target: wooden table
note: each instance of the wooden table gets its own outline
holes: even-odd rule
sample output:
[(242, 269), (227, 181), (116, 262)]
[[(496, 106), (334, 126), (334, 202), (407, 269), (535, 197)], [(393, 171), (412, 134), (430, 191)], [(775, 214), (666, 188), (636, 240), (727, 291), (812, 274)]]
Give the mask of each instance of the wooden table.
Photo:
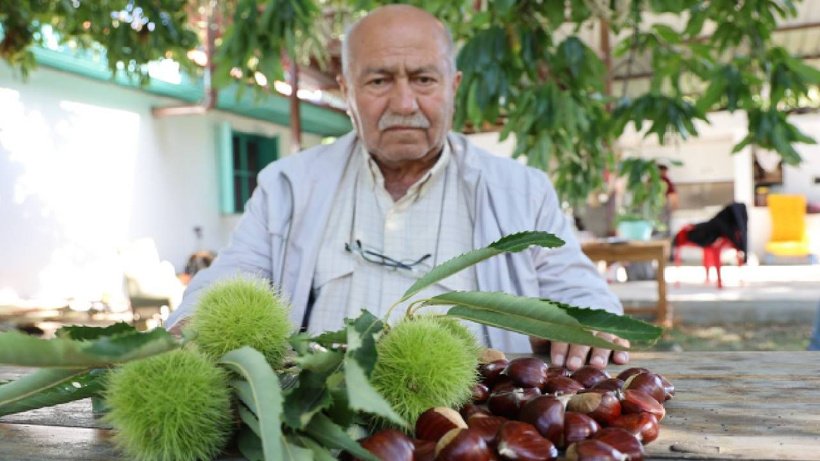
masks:
[(665, 272), (666, 263), (669, 257), (670, 245), (669, 240), (652, 240), (648, 241), (622, 241), (614, 242), (598, 241), (586, 242), (581, 244), (582, 251), (593, 261), (604, 261), (608, 263), (621, 262), (657, 261), (656, 277), (658, 288), (658, 301), (656, 306), (626, 308), (624, 312), (632, 314), (653, 313), (658, 323), (664, 326), (671, 326), (673, 322), (673, 307), (667, 303)]
[[(646, 446), (648, 460), (820, 460), (820, 352), (711, 352), (661, 353), (633, 352), (631, 366), (644, 366), (667, 377), (676, 387), (676, 396), (666, 403), (667, 417), (662, 421), (659, 439)], [(0, 460), (116, 460), (125, 459), (112, 448), (111, 431), (91, 415), (91, 403), (87, 400), (0, 418)], [(0, 380), (19, 376), (21, 369), (0, 368)], [(613, 374), (625, 367), (612, 365), (608, 371)]]

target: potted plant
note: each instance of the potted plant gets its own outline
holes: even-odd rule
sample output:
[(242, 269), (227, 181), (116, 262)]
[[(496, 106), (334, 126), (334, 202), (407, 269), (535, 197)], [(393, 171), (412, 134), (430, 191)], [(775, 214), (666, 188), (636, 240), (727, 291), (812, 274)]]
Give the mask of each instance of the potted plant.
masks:
[[(637, 157), (631, 157), (620, 160), (618, 167), (618, 175), (625, 180), (624, 191), (619, 212), (616, 219), (617, 233), (620, 237), (632, 240), (650, 240), (653, 229), (664, 231), (666, 224), (661, 218), (666, 205), (666, 184), (663, 180), (658, 166), (659, 159), (653, 159)], [(680, 161), (668, 159), (662, 159), (666, 164), (681, 165)]]

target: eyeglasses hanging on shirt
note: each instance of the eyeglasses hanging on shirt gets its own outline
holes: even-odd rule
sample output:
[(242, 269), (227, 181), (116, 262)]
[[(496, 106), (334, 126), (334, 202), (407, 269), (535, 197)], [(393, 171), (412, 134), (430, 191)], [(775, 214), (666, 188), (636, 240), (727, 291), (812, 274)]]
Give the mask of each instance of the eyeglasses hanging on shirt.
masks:
[(432, 254), (428, 253), (415, 260), (398, 260), (378, 252), (367, 249), (363, 246), (360, 240), (355, 240), (354, 244), (344, 243), (345, 251), (359, 255), (365, 260), (372, 263), (383, 266), (396, 269), (403, 269), (411, 271), (418, 271), (417, 266), (421, 265), (423, 262), (432, 257)]

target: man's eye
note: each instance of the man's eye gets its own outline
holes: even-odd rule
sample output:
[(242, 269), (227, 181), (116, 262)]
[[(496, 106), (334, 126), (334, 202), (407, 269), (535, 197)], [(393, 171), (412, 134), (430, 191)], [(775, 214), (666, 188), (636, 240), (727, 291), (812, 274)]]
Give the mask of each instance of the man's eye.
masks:
[(385, 78), (376, 78), (368, 81), (368, 85), (373, 86), (382, 86), (388, 82)]
[(426, 76), (419, 76), (416, 80), (417, 80), (417, 82), (423, 85), (427, 85), (435, 83), (436, 80), (432, 77)]

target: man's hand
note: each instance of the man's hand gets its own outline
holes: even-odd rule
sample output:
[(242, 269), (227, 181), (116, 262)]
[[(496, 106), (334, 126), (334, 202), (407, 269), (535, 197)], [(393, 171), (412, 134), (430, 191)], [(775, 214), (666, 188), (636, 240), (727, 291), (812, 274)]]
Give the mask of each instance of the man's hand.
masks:
[[(574, 371), (581, 367), (586, 363), (601, 369), (605, 368), (611, 359), (614, 364), (627, 364), (630, 356), (624, 351), (618, 351), (612, 352), (611, 350), (580, 345), (557, 342), (531, 337), (530, 341), (534, 353), (550, 354), (550, 366), (563, 366)], [(619, 345), (629, 347), (629, 341), (609, 333), (597, 332), (596, 336)]]

